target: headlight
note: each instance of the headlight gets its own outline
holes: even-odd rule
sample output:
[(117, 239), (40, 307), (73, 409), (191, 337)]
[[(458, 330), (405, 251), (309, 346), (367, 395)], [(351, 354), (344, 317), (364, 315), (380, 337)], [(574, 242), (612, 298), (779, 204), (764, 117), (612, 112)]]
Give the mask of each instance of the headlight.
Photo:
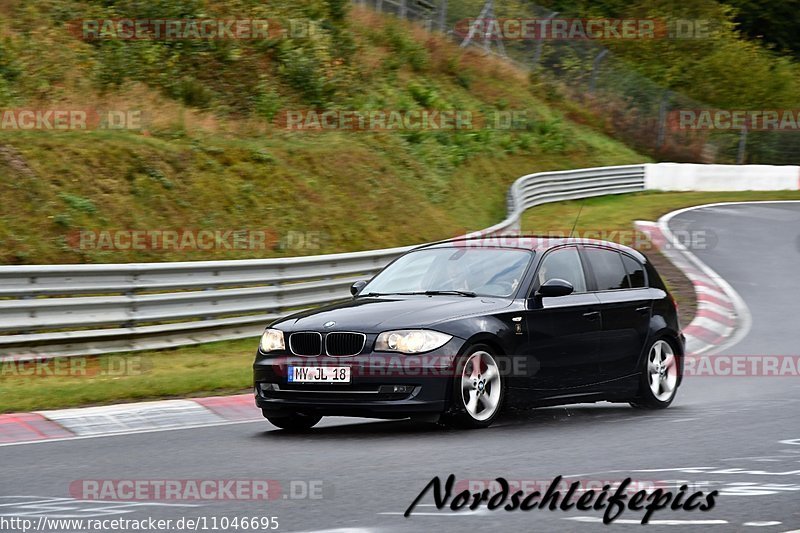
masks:
[(381, 333), (376, 340), (375, 351), (385, 351), (407, 353), (407, 354), (427, 352), (437, 349), (447, 343), (453, 336), (445, 334), (439, 332), (427, 330), (399, 330), (397, 331), (390, 331)]
[(260, 350), (264, 353), (281, 350), (285, 350), (284, 334), (282, 331), (275, 329), (267, 329), (262, 336), (260, 342)]

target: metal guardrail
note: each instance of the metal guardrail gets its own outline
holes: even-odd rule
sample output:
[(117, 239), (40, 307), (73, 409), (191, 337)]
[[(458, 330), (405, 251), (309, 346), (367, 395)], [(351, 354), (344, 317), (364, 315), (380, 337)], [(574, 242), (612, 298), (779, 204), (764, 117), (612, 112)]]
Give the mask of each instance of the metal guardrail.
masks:
[[(267, 322), (293, 311), (346, 299), (353, 281), (371, 276), (413, 246), (378, 250), (295, 258), (163, 263), (88, 265), (0, 266), (0, 358), (54, 355), (75, 355), (162, 348), (259, 335)], [(480, 233), (487, 235), (499, 234), (518, 228), (524, 210), (543, 203), (644, 190), (644, 165), (632, 165), (539, 173), (523, 176), (512, 185), (508, 199), (508, 218)]]

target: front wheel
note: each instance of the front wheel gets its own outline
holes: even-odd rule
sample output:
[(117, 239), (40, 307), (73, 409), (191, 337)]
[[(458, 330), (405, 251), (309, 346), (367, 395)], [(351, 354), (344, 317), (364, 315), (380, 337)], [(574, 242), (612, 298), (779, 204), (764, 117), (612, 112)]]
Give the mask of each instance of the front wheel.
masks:
[(644, 409), (662, 409), (668, 407), (674, 399), (677, 389), (679, 368), (677, 358), (671, 344), (663, 339), (658, 339), (650, 347), (642, 371), (638, 397), (630, 402), (632, 406)]
[(481, 428), (488, 427), (500, 412), (504, 397), (505, 389), (505, 384), (497, 363), (489, 347), (484, 345), (475, 345), (468, 350), (459, 361), (453, 387), (453, 403), (450, 411), (442, 417), (442, 422), (446, 425), (464, 428)]
[(288, 415), (272, 416), (264, 415), (270, 423), (279, 428), (291, 431), (302, 431), (310, 429), (320, 421), (322, 417), (318, 415), (313, 415), (301, 413), (293, 413)]

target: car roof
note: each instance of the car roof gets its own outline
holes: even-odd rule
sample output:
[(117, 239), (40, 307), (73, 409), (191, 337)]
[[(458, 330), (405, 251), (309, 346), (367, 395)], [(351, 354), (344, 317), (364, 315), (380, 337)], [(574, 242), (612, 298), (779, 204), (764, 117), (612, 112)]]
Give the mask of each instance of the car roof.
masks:
[(469, 235), (446, 240), (422, 246), (416, 249), (452, 247), (475, 248), (475, 249), (488, 248), (522, 249), (537, 252), (543, 252), (556, 247), (570, 244), (593, 245), (611, 248), (629, 253), (642, 261), (646, 261), (646, 257), (637, 250), (628, 246), (613, 242), (596, 239), (569, 237), (556, 237), (531, 234), (527, 235), (513, 234), (515, 235)]

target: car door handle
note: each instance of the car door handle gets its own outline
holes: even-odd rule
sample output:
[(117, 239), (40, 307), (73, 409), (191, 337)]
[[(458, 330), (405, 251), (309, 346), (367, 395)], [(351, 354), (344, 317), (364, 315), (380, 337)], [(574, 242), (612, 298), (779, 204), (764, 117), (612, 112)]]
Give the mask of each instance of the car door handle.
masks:
[(590, 311), (592, 312), (587, 312), (582, 315), (584, 317), (588, 320), (593, 321), (600, 317), (600, 312), (598, 311)]
[(636, 312), (640, 313), (641, 314), (646, 314), (650, 312), (650, 306), (642, 306), (644, 307), (640, 307), (636, 308)]

